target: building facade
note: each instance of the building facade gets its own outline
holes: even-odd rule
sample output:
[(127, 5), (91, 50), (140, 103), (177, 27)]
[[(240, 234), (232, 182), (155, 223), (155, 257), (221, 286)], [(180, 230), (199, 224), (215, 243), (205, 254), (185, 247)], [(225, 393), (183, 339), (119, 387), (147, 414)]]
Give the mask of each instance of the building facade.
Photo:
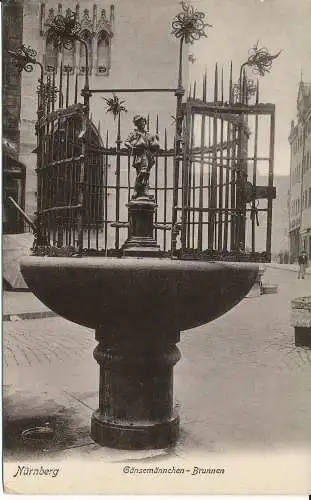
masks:
[(3, 183), (3, 196), (4, 200), (3, 213), (3, 230), (4, 234), (11, 234), (23, 232), (23, 221), (19, 214), (8, 201), (8, 197), (12, 196), (23, 208), (25, 201), (25, 166), (19, 162), (20, 140), (21, 87), (21, 76), (15, 67), (11, 63), (8, 51), (15, 50), (20, 47), (22, 43), (23, 23), (23, 0), (9, 0), (3, 4), (2, 17), (3, 21), (2, 26), (3, 55), (2, 60), (2, 100), (3, 106), (2, 139), (2, 161)]
[(288, 203), (289, 217), (289, 246), (291, 262), (295, 262), (300, 252), (305, 249), (310, 259), (311, 255), (311, 83), (305, 83), (300, 81), (297, 100), (297, 119), (296, 123), (292, 120), (289, 140), (291, 152), (290, 161), (290, 182)]

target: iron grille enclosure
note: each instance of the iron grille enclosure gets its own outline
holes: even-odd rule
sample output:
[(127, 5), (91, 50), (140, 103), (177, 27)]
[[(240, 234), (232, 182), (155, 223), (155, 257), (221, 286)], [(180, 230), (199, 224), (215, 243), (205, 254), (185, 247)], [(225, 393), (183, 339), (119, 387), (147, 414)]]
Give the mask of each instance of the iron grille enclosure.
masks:
[[(157, 205), (154, 221), (154, 230), (162, 255), (186, 259), (258, 261), (270, 261), (271, 255), (272, 200), (276, 197), (273, 185), (273, 164), (275, 109), (273, 104), (260, 103), (258, 87), (252, 103), (238, 103), (234, 97), (231, 68), (229, 76), (228, 100), (224, 98), (223, 75), (220, 87), (217, 67), (212, 100), (207, 98), (207, 77), (203, 78), (202, 93), (199, 98), (197, 87), (184, 100), (181, 107), (182, 129), (182, 152), (177, 169), (176, 150), (173, 144), (168, 144), (167, 128), (160, 129), (158, 115), (152, 124), (148, 118), (148, 128), (160, 136), (161, 147), (155, 155), (155, 164), (150, 176), (150, 189)], [(56, 94), (49, 89), (55, 88), (55, 74), (49, 74), (45, 84), (39, 90), (39, 116), (36, 128), (38, 139), (37, 155), (38, 199), (37, 216), (46, 244), (35, 246), (35, 253), (51, 255), (120, 255), (120, 250), (128, 235), (128, 216), (126, 206), (133, 193), (135, 174), (132, 164), (131, 151), (122, 144), (122, 113), (118, 115), (117, 137), (107, 131), (103, 140), (99, 131), (90, 118), (91, 108), (83, 103), (79, 103), (73, 77), (68, 74), (64, 83), (60, 74), (58, 104), (56, 109)], [(256, 238), (258, 224), (265, 227), (265, 246), (258, 249)], [(267, 186), (257, 185), (258, 166), (266, 169)], [(119, 89), (123, 91), (146, 92), (153, 89)], [(267, 138), (265, 152), (262, 151), (263, 135)], [(70, 89), (74, 90), (74, 101), (71, 105)]]

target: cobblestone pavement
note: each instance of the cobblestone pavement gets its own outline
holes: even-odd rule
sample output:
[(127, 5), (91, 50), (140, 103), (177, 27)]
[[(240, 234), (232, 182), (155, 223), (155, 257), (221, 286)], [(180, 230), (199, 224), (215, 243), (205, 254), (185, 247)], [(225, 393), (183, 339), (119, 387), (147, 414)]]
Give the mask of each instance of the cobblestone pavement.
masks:
[[(182, 457), (191, 449), (218, 451), (242, 448), (273, 448), (289, 446), (307, 448), (311, 447), (311, 350), (294, 347), (294, 331), (290, 324), (290, 299), (311, 294), (311, 275), (306, 276), (306, 280), (297, 280), (296, 273), (269, 268), (264, 275), (264, 282), (278, 285), (278, 293), (245, 299), (240, 304), (213, 323), (182, 333), (179, 346), (183, 357), (175, 368), (175, 395), (181, 418), (182, 429), (181, 438), (174, 452)], [(92, 331), (58, 317), (4, 323), (4, 384), (11, 395), (16, 388), (38, 394), (40, 384), (68, 395), (81, 403), (84, 429), (88, 429), (91, 410), (97, 406), (98, 367), (91, 354), (96, 344)], [(77, 437), (78, 453), (90, 452), (90, 438), (86, 439), (81, 443)]]
[[(96, 344), (93, 331), (75, 324), (59, 317), (50, 318), (4, 322), (4, 333), (3, 338), (4, 354), (3, 358), (4, 374), (4, 382), (11, 385), (28, 384), (32, 383), (34, 379), (38, 381), (52, 383), (55, 387), (64, 388), (74, 379), (85, 379), (85, 375), (90, 375), (90, 371), (97, 366), (91, 355)], [(77, 363), (80, 369), (77, 370)]]
[(29, 291), (20, 291), (16, 292), (12, 291), (8, 291), (3, 293), (3, 312), (6, 314), (16, 314), (30, 312), (38, 312), (49, 311), (49, 309), (33, 294)]
[(264, 276), (264, 282), (274, 283), (278, 285), (278, 293), (244, 300), (235, 308), (214, 322), (192, 331), (185, 332), (182, 337), (182, 346), (183, 358), (176, 368), (176, 392), (182, 403), (181, 415), (184, 420), (185, 441), (188, 446), (214, 451), (225, 450), (232, 448), (261, 447), (272, 449), (276, 447), (296, 446), (311, 448), (311, 349), (296, 348), (294, 344), (294, 331), (290, 324), (290, 300), (298, 296), (309, 295), (311, 291), (311, 275), (303, 281), (297, 279), (294, 273), (268, 269)]

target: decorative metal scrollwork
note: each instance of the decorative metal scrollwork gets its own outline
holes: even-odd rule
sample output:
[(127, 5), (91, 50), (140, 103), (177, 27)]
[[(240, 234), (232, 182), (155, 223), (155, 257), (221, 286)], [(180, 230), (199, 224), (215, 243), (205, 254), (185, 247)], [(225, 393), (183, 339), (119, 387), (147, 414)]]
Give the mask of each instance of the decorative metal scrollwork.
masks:
[(8, 54), (13, 58), (15, 67), (17, 68), (18, 72), (22, 72), (24, 70), (27, 72), (33, 72), (33, 65), (38, 63), (35, 59), (37, 55), (37, 51), (31, 48), (30, 46), (23, 45), (15, 50), (7, 50)]
[(196, 41), (203, 37), (207, 37), (206, 28), (213, 26), (205, 22), (205, 14), (197, 10), (191, 5), (184, 1), (182, 1), (181, 4), (182, 8), (182, 12), (178, 13), (175, 17), (172, 23), (172, 34), (177, 38), (182, 39), (185, 43), (189, 43), (191, 44)]
[(59, 92), (59, 91), (55, 84), (54, 86), (51, 81), (48, 80), (46, 83), (39, 83), (37, 87), (37, 93), (41, 95), (43, 99), (44, 105), (48, 102), (56, 102), (57, 96)]
[[(246, 82), (245, 89), (245, 93), (248, 98), (252, 97), (256, 94), (257, 88), (257, 87), (255, 83), (252, 79), (248, 79)], [(235, 103), (240, 102), (241, 95), (241, 89), (240, 82), (233, 85), (233, 98)]]
[(255, 95), (257, 90), (257, 86), (255, 82), (251, 79), (248, 79), (246, 85), (246, 91), (248, 96), (253, 96)]
[(75, 40), (81, 39), (81, 24), (77, 21), (77, 17), (76, 13), (67, 8), (65, 16), (61, 15), (55, 16), (48, 24), (47, 41), (52, 43), (57, 49), (61, 50), (63, 47), (68, 50), (72, 50)]
[(114, 120), (121, 112), (127, 112), (127, 110), (125, 106), (124, 107), (125, 100), (120, 100), (114, 93), (112, 98), (104, 98), (105, 101), (107, 106), (106, 112), (109, 113), (113, 113), (111, 114), (114, 116)]
[(264, 47), (260, 48), (259, 45), (259, 40), (250, 50), (248, 60), (243, 64), (250, 67), (254, 73), (263, 76), (267, 73), (269, 73), (271, 69), (273, 60), (279, 56), (282, 51), (279, 51), (277, 54), (273, 55), (270, 54), (267, 48)]

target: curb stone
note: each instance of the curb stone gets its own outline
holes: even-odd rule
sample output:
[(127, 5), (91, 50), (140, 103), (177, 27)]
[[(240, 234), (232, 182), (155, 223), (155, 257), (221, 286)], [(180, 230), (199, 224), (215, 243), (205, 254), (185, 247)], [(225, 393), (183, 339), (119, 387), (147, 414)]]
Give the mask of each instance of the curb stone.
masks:
[(28, 312), (16, 314), (4, 314), (3, 317), (3, 321), (18, 321), (30, 319), (40, 319), (52, 317), (56, 317), (58, 316), (55, 312), (51, 311), (45, 311), (41, 312)]

